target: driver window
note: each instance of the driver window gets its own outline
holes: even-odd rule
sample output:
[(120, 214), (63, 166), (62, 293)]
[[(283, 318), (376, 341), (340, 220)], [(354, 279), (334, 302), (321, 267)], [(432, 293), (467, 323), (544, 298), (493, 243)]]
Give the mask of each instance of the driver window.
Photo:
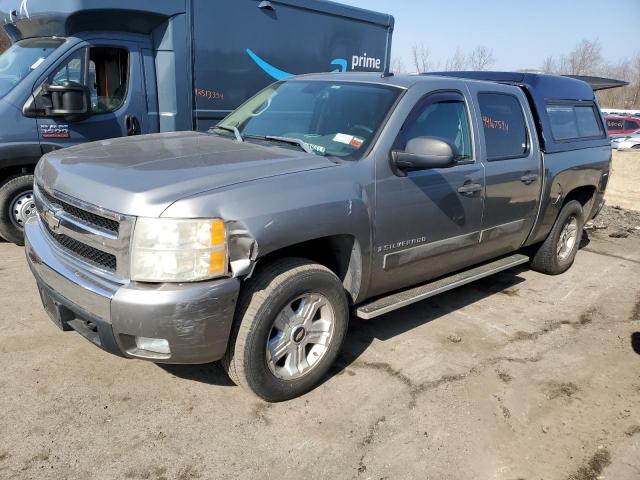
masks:
[(54, 86), (61, 86), (70, 84), (79, 85), (83, 85), (83, 66), (85, 55), (85, 49), (82, 49), (75, 52), (51, 77), (50, 84)]
[[(129, 74), (129, 53), (126, 49), (110, 47), (91, 47), (89, 53), (88, 78), (87, 82), (91, 98), (91, 109), (93, 114), (110, 113), (119, 109), (125, 101), (128, 88)], [(62, 86), (69, 83), (77, 85), (85, 85), (84, 77), (85, 49), (81, 49), (74, 53), (50, 78), (50, 84), (56, 86)]]
[(462, 95), (452, 92), (432, 94), (422, 101), (410, 115), (401, 131), (394, 148), (398, 150), (405, 150), (407, 143), (411, 140), (418, 137), (436, 137), (446, 140), (456, 148), (459, 156), (458, 161), (468, 161), (473, 159), (471, 133), (466, 105)]
[(118, 110), (124, 103), (128, 88), (129, 54), (126, 49), (109, 47), (92, 47), (90, 51), (89, 72), (89, 87), (91, 94), (92, 113), (109, 113)]

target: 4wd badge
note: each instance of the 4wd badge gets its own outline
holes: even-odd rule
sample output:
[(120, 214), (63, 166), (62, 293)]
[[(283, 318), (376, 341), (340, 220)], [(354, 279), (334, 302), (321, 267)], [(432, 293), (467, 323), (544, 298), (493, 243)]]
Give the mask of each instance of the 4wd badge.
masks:
[(70, 138), (69, 127), (66, 125), (46, 124), (48, 125), (40, 125), (41, 137), (44, 139), (65, 139)]

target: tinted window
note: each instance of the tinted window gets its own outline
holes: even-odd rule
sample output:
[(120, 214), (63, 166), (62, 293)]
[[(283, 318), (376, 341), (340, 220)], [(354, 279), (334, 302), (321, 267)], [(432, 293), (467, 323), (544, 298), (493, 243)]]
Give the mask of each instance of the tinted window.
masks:
[(511, 95), (490, 93), (492, 94), (479, 94), (479, 101), (483, 122), (488, 160), (504, 159), (524, 156), (528, 150), (528, 140), (524, 117), (519, 101)]
[(394, 148), (404, 150), (409, 141), (418, 137), (438, 137), (446, 140), (455, 146), (460, 160), (472, 160), (472, 145), (470, 129), (466, 105), (462, 96), (455, 93), (442, 93), (429, 96), (411, 114), (404, 126)]
[(546, 109), (550, 121), (553, 138), (560, 141), (563, 140), (599, 137), (603, 134), (595, 109), (591, 106), (549, 104)]

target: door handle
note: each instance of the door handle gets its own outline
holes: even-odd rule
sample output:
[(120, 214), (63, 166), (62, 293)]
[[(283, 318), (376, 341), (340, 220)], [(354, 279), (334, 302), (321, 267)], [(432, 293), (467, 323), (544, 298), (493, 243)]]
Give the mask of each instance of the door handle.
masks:
[(530, 185), (537, 181), (538, 179), (538, 175), (536, 174), (529, 173), (527, 174), (521, 178), (521, 181), (526, 185)]
[(482, 191), (483, 187), (481, 184), (469, 183), (468, 183), (458, 188), (458, 192), (462, 195), (471, 197), (472, 196), (476, 193)]
[(138, 134), (139, 132), (139, 125), (136, 117), (134, 116), (127, 115), (126, 117), (125, 115), (125, 127), (127, 136), (134, 136)]

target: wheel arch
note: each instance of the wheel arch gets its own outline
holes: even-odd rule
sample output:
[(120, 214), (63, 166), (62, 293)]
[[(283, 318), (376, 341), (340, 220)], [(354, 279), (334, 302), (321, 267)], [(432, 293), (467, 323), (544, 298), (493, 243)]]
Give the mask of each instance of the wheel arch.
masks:
[(265, 265), (277, 259), (292, 257), (308, 259), (326, 267), (334, 273), (342, 282), (351, 302), (355, 303), (362, 295), (363, 257), (361, 246), (355, 236), (351, 234), (338, 234), (317, 238), (283, 247), (273, 251), (257, 259), (256, 268), (261, 268)]

